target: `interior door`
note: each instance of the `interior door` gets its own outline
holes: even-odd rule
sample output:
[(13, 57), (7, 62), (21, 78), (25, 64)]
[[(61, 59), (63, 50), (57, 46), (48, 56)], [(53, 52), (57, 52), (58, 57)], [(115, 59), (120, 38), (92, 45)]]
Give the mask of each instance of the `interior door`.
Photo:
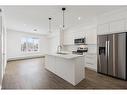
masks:
[(98, 35), (97, 39), (98, 49), (97, 48), (98, 52), (98, 72), (105, 74), (107, 74), (107, 35)]

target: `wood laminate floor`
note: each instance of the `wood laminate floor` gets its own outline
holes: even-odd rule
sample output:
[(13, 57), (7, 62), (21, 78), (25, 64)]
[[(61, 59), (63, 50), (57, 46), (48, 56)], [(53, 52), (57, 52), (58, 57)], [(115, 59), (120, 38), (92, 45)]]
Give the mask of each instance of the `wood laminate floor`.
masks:
[(44, 89), (126, 89), (127, 87), (127, 81), (117, 79), (100, 74), (99, 74), (94, 71), (87, 69), (85, 69), (85, 74), (86, 78), (77, 85), (75, 86), (72, 85), (61, 78), (57, 76), (51, 72), (45, 69), (44, 68), (44, 58), (38, 58), (34, 59), (30, 59), (26, 60), (14, 61), (8, 62), (5, 74), (3, 79), (2, 88), (3, 89), (41, 89), (39, 90)]

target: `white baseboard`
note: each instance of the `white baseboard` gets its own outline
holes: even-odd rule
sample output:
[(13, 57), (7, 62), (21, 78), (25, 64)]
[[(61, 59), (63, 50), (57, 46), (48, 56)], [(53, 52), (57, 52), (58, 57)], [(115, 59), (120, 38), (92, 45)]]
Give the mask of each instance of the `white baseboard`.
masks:
[(88, 67), (84, 67), (91, 70), (97, 72), (97, 69), (95, 69)]
[(20, 57), (11, 58), (7, 59), (7, 62), (11, 61), (20, 60), (28, 59), (37, 58), (44, 58), (46, 56), (42, 55), (35, 55), (37, 56), (32, 56)]

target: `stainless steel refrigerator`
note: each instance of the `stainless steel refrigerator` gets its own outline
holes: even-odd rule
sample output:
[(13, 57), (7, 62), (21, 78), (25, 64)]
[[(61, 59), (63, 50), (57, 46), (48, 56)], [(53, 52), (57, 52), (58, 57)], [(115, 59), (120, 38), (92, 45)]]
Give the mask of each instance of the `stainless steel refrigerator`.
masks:
[(127, 76), (127, 67), (126, 69), (127, 65), (126, 66), (127, 62), (127, 49), (126, 51), (127, 45), (127, 33), (117, 33), (113, 34), (103, 35), (98, 35), (97, 40), (97, 46), (98, 58), (97, 56), (98, 60), (98, 67), (97, 71), (100, 73), (108, 75), (119, 78), (126, 80)]

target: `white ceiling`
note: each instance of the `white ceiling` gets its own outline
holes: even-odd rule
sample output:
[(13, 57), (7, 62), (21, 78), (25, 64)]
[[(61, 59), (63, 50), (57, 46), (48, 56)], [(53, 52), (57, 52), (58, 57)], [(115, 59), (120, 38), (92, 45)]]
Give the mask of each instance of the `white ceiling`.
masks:
[[(66, 28), (73, 27), (75, 27), (74, 26), (87, 21), (88, 19), (92, 19), (97, 17), (99, 15), (103, 14), (103, 13), (119, 9), (122, 7), (118, 6), (1, 6), (2, 9), (3, 7), (3, 11), (5, 15), (5, 23), (7, 28), (19, 31), (28, 32), (33, 32), (34, 29), (37, 29), (37, 32), (35, 33), (47, 34), (48, 32), (48, 18), (51, 17), (52, 19), (52, 31), (56, 31), (54, 30), (58, 29), (62, 22), (62, 11), (61, 9), (62, 7), (66, 7), (65, 16), (65, 22)], [(80, 21), (79, 19), (78, 21), (78, 17), (81, 17)]]

